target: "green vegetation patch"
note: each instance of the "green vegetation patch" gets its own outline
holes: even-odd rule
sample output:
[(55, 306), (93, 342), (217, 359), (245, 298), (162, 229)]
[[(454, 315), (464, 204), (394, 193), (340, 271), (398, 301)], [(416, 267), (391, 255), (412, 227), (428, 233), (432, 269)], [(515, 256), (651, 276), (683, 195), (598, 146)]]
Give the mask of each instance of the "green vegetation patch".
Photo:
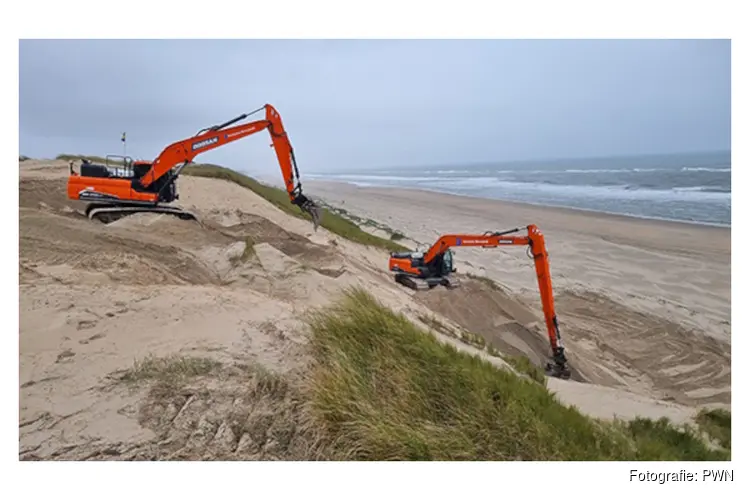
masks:
[(221, 366), (219, 362), (208, 358), (196, 357), (190, 357), (173, 355), (165, 357), (159, 357), (149, 356), (134, 363), (133, 367), (123, 373), (119, 380), (130, 383), (138, 383), (147, 381), (166, 382), (174, 382), (208, 374)]
[(731, 451), (731, 413), (725, 409), (719, 408), (714, 409), (704, 409), (699, 412), (696, 421), (701, 431), (705, 432), (708, 436), (722, 447)]
[(697, 434), (664, 421), (605, 422), (587, 417), (574, 408), (561, 404), (544, 386), (442, 343), (404, 317), (385, 308), (364, 290), (351, 288), (341, 301), (328, 308), (310, 314), (314, 362), (309, 381), (310, 412), (337, 457), (343, 459), (381, 460), (720, 460), (728, 458), (725, 450), (712, 450)]
[(533, 380), (543, 385), (546, 385), (546, 377), (543, 369), (537, 365), (533, 364), (527, 356), (513, 356), (507, 355), (501, 357), (517, 371), (528, 376)]

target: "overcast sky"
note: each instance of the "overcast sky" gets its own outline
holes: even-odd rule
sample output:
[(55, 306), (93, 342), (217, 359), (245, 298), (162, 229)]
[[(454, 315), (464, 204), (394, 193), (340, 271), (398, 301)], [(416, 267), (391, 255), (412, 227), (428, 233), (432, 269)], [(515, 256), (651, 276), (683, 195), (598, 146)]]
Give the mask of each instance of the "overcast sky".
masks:
[[(447, 41), (202, 41), (29, 40), (20, 42), (20, 153), (35, 157), (53, 157), (63, 152), (99, 155), (122, 154), (121, 132), (127, 131), (129, 155), (153, 160), (166, 145), (193, 135), (199, 130), (270, 103), (279, 110), (294, 147), (301, 175), (332, 169), (351, 170), (372, 167), (447, 164), (513, 160), (730, 149), (730, 41)], [(218, 163), (246, 171), (269, 173), (278, 167), (266, 130), (198, 157), (194, 161)]]

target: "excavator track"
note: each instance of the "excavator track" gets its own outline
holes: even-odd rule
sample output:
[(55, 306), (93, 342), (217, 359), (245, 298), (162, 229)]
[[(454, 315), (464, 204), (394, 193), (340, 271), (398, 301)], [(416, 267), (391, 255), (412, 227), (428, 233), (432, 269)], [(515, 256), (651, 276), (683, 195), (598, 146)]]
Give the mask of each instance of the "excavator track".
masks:
[(169, 214), (177, 217), (183, 220), (193, 220), (198, 221), (197, 215), (177, 207), (163, 206), (110, 206), (92, 205), (87, 208), (86, 213), (87, 217), (91, 220), (96, 220), (103, 223), (108, 224), (130, 215), (138, 213), (146, 213)]
[(427, 290), (441, 285), (450, 288), (458, 288), (461, 282), (456, 278), (452, 276), (447, 276), (427, 278), (420, 278), (400, 273), (395, 275), (395, 280), (396, 282), (414, 290)]
[(460, 280), (454, 276), (444, 276), (442, 279), (442, 285), (449, 289), (458, 288), (460, 285)]
[(426, 290), (432, 287), (425, 281), (419, 278), (415, 278), (404, 274), (395, 274), (395, 281), (400, 284), (405, 286), (413, 290)]

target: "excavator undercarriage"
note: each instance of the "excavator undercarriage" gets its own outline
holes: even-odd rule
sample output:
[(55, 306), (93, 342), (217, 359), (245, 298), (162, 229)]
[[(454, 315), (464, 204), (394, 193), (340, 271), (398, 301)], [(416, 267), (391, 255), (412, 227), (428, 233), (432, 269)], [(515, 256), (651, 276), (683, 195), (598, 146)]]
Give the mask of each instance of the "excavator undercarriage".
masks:
[(140, 213), (145, 213), (168, 214), (173, 215), (183, 220), (199, 220), (196, 215), (179, 207), (159, 205), (158, 206), (136, 205), (119, 204), (115, 205), (92, 203), (86, 207), (85, 214), (89, 219), (98, 221), (107, 224), (114, 222), (129, 215)]
[(395, 281), (400, 284), (414, 290), (425, 290), (433, 288), (437, 286), (444, 286), (447, 288), (456, 288), (460, 286), (460, 280), (454, 276), (449, 276), (427, 277), (423, 278), (417, 277), (404, 273), (397, 273), (395, 276)]

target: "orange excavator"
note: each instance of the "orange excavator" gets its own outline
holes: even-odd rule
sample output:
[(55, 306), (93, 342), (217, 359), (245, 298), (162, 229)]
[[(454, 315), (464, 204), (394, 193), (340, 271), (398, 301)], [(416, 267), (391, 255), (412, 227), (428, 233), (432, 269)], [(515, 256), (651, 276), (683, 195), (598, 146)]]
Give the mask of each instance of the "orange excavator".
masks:
[[(267, 104), (256, 110), (239, 116), (223, 123), (200, 130), (195, 136), (173, 143), (166, 147), (154, 161), (134, 161), (128, 157), (121, 157), (117, 165), (111, 167), (107, 156), (107, 165), (100, 165), (84, 160), (79, 173), (74, 172), (71, 164), (67, 187), (68, 197), (73, 200), (89, 201), (86, 211), (87, 218), (108, 222), (137, 212), (165, 213), (175, 215), (183, 219), (197, 219), (194, 215), (178, 207), (163, 205), (178, 200), (175, 182), (182, 171), (196, 156), (268, 128), (282, 172), (286, 188), (291, 202), (310, 215), (316, 230), (320, 222), (320, 211), (318, 206), (303, 194), (294, 152), (278, 112), (273, 106)], [(234, 126), (238, 122), (260, 111), (265, 111), (265, 119)]]
[(544, 368), (548, 375), (569, 380), (571, 375), (560, 334), (555, 310), (548, 257), (543, 234), (536, 225), (528, 225), (526, 229), (527, 235), (510, 235), (524, 230), (520, 228), (499, 232), (487, 232), (481, 235), (467, 234), (457, 234), (443, 235), (425, 252), (391, 252), (389, 262), (389, 270), (395, 274), (395, 280), (399, 283), (415, 290), (422, 290), (442, 285), (453, 289), (460, 284), (452, 275), (456, 270), (453, 264), (453, 254), (449, 248), (459, 246), (494, 248), (505, 245), (526, 245), (534, 260), (546, 327), (552, 352), (552, 359)]

